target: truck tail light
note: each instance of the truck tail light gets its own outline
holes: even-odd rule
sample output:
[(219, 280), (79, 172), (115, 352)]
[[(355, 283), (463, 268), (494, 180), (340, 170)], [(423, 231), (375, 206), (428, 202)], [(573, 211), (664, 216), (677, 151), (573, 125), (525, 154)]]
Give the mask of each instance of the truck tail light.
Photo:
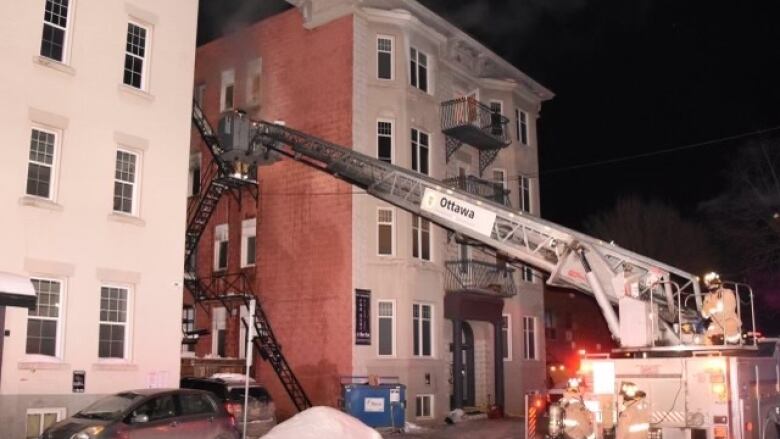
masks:
[(747, 421), (745, 425), (745, 430), (748, 432), (752, 432), (753, 430), (753, 425), (751, 421)]
[(715, 439), (726, 439), (728, 436), (728, 432), (726, 427), (718, 426), (720, 427), (715, 427), (713, 430), (713, 435)]

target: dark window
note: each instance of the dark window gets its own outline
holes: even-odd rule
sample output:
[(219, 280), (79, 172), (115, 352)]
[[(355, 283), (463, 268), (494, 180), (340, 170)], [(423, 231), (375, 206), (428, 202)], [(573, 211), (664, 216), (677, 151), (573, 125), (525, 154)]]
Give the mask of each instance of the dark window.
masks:
[(427, 93), (428, 89), (427, 55), (414, 48), (410, 48), (410, 73), (411, 85)]
[(432, 328), (431, 324), (432, 312), (431, 305), (417, 304), (413, 304), (413, 354), (416, 356), (432, 356)]
[(149, 421), (159, 420), (174, 417), (176, 416), (176, 408), (173, 395), (162, 395), (164, 396), (157, 397), (143, 404), (139, 407), (133, 410), (133, 416), (146, 415), (148, 416)]
[(28, 317), (26, 348), (26, 353), (52, 356), (56, 355), (57, 324), (60, 313), (60, 300), (61, 284), (57, 281), (37, 279), (32, 279), (37, 298), (36, 309), (29, 312)]
[(520, 176), (518, 182), (519, 187), (520, 207), (520, 211), (531, 213), (531, 200), (530, 179), (524, 176)]
[(378, 301), (378, 322), (379, 334), (378, 332), (379, 342), (378, 355), (389, 356), (394, 355), (393, 346), (393, 335), (394, 306), (393, 302), (385, 301)]
[(29, 157), (26, 191), (27, 194), (47, 198), (51, 198), (52, 176), (53, 172), (55, 148), (55, 134), (36, 129), (32, 129)]
[(502, 317), (502, 339), (503, 359), (510, 359), (510, 349), (509, 351), (510, 339), (509, 316), (504, 314)]
[(515, 110), (516, 122), (517, 139), (524, 145), (528, 145), (528, 128), (527, 113), (524, 112), (518, 109)]
[(377, 72), (379, 79), (392, 79), (392, 45), (393, 41), (389, 38), (379, 37), (377, 40)]
[(388, 163), (392, 163), (392, 122), (383, 122), (381, 121), (377, 123), (377, 143), (378, 147), (377, 156), (378, 159)]
[(114, 190), (113, 207), (114, 211), (133, 214), (133, 201), (136, 176), (137, 156), (127, 151), (117, 150), (116, 159)]
[[(267, 402), (271, 400), (270, 396), (266, 389), (261, 387), (249, 387), (250, 405), (252, 399), (256, 400), (260, 402)], [(244, 399), (244, 388), (234, 388), (229, 391), (229, 399), (235, 401), (239, 401), (243, 403)]]
[(101, 287), (101, 294), (100, 316), (99, 335), (99, 358), (124, 358), (125, 354), (125, 340), (128, 306), (128, 290), (123, 288), (109, 287)]
[(40, 51), (40, 55), (60, 62), (64, 61), (64, 49), (66, 40), (69, 0), (46, 0), (45, 8), (43, 32)]
[(377, 225), (378, 245), (377, 251), (379, 255), (388, 256), (393, 254), (393, 210), (391, 209), (380, 208), (378, 211)]
[(254, 265), (256, 261), (256, 236), (249, 236), (247, 239), (247, 265)]
[(503, 133), (502, 112), (503, 114), (502, 104), (499, 100), (490, 102), (491, 116), (491, 134), (501, 137)]
[[(182, 322), (183, 332), (191, 332), (195, 330), (195, 310), (194, 306), (190, 305), (184, 305), (183, 308)], [(185, 344), (182, 349), (186, 352), (195, 352), (195, 344)], [(197, 340), (198, 335), (185, 335), (185, 337), (192, 339)]]
[(412, 247), (413, 251), (413, 257), (428, 261), (431, 261), (431, 250), (430, 221), (416, 215), (412, 215), (413, 235)]
[(225, 91), (225, 103), (224, 107), (225, 110), (229, 110), (234, 108), (234, 84), (231, 84), (226, 86)]
[(183, 393), (179, 395), (179, 400), (181, 408), (181, 415), (211, 414), (216, 412), (216, 409), (212, 401), (206, 395), (200, 394)]
[(412, 170), (428, 175), (429, 173), (429, 135), (426, 133), (412, 128), (411, 133), (412, 161)]
[(548, 339), (553, 340), (557, 339), (557, 328), (555, 314), (551, 311), (545, 311), (545, 337)]
[(123, 83), (139, 89), (143, 88), (143, 80), (146, 46), (147, 30), (144, 28), (132, 23), (128, 23)]
[(219, 241), (218, 264), (218, 269), (226, 269), (228, 264), (228, 241)]

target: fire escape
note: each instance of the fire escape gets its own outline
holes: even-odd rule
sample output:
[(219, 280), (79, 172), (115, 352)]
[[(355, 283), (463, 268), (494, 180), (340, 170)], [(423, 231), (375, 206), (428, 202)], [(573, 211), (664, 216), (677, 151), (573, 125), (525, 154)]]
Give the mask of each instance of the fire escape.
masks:
[[(227, 193), (241, 203), (242, 190), (249, 191), (256, 202), (258, 197), (257, 181), (246, 175), (246, 164), (242, 157), (236, 156), (222, 147), (218, 138), (197, 102), (193, 102), (192, 121), (211, 154), (211, 163), (206, 168), (201, 179), (201, 188), (205, 188), (196, 196), (192, 197), (188, 205), (187, 225), (185, 247), (185, 274), (184, 285), (190, 292), (196, 305), (200, 306), (207, 312), (211, 311), (209, 305), (217, 303), (229, 310), (250, 306), (250, 299), (256, 297), (251, 281), (244, 272), (232, 273), (215, 273), (207, 277), (199, 278), (196, 272), (193, 257), (197, 250), (198, 244), (221, 197)], [(256, 300), (254, 322), (241, 321), (246, 328), (250, 324), (254, 325), (256, 336), (253, 341), (261, 357), (270, 363), (296, 408), (300, 411), (311, 407), (311, 402), (284, 356), (259, 300)], [(195, 344), (199, 336), (207, 334), (208, 330), (197, 329), (184, 332), (183, 344)]]

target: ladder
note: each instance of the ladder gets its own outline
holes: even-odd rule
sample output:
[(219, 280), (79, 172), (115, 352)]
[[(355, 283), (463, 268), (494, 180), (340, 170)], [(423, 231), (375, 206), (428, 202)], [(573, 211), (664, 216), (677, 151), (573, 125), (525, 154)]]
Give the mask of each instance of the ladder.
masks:
[[(208, 303), (219, 303), (227, 309), (243, 306), (250, 307), (250, 298), (256, 297), (251, 282), (243, 272), (224, 274), (217, 274), (201, 278), (197, 277), (192, 257), (197, 250), (198, 244), (222, 196), (226, 193), (233, 193), (240, 201), (240, 191), (248, 188), (257, 199), (257, 181), (233, 176), (233, 165), (220, 158), (224, 151), (216, 135), (197, 102), (193, 102), (192, 121), (211, 154), (211, 162), (201, 177), (201, 193), (189, 200), (185, 246), (185, 275), (184, 284), (193, 297), (194, 302), (208, 312)], [(313, 406), (282, 352), (281, 346), (278, 342), (259, 300), (255, 300), (254, 321), (250, 323), (255, 327), (257, 336), (252, 340), (262, 358), (269, 362), (296, 408), (300, 411)], [(193, 340), (207, 332), (201, 328), (184, 332), (183, 344), (192, 344)], [(251, 322), (242, 322), (246, 326)]]
[[(437, 224), (458, 234), (479, 242), (515, 260), (550, 273), (547, 284), (572, 288), (592, 294), (596, 298), (614, 338), (620, 339), (620, 323), (613, 307), (632, 290), (639, 300), (666, 306), (665, 318), (679, 323), (693, 312), (677, 306), (693, 296), (697, 308), (701, 309), (701, 297), (698, 279), (695, 275), (595, 238), (455, 188), (447, 187), (441, 182), (422, 174), (387, 163), (345, 147), (331, 143), (280, 124), (260, 121), (253, 123), (252, 142), (270, 150), (310, 165), (365, 190), (369, 194)], [(465, 208), (488, 225), (472, 224), (462, 218)], [(444, 206), (429, 205), (433, 202)]]

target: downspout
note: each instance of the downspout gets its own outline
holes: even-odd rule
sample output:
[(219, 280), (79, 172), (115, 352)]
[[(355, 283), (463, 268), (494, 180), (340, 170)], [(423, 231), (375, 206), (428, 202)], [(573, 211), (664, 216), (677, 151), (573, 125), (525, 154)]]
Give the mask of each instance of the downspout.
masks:
[(620, 343), (620, 327), (618, 317), (603, 289), (598, 279), (592, 269), (584, 254), (584, 250), (580, 248), (576, 251), (580, 257), (586, 276), (587, 281), (590, 286), (614, 339)]

